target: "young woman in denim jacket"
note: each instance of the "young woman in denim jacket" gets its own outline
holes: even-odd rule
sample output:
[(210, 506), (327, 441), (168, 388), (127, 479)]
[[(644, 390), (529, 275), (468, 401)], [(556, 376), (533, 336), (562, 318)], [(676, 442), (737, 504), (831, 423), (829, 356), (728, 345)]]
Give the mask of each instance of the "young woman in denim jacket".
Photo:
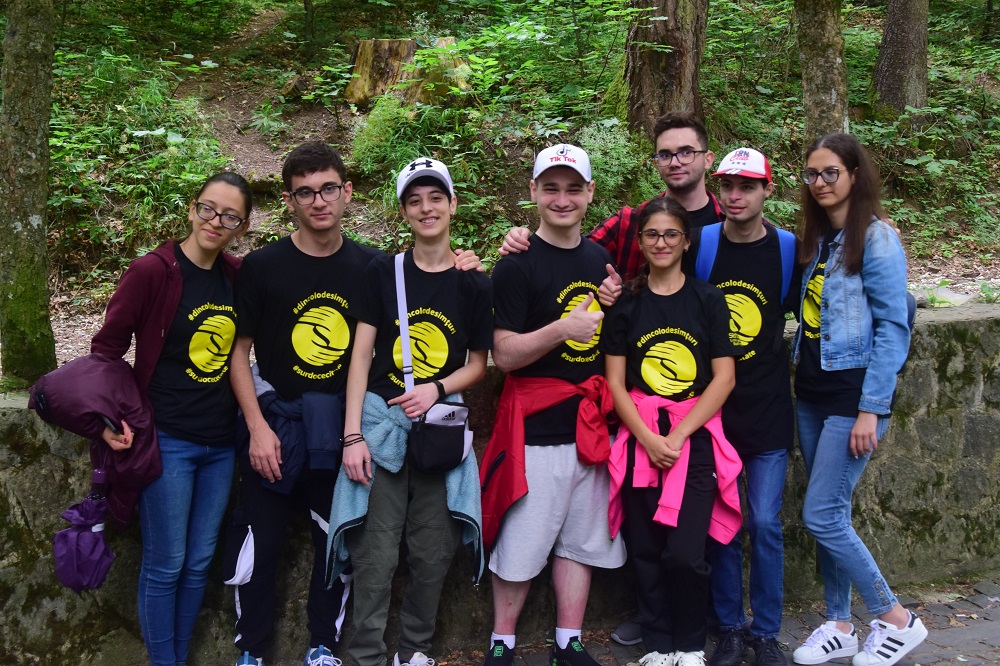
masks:
[[(853, 656), (853, 666), (894, 665), (928, 635), (921, 621), (897, 602), (872, 556), (851, 525), (852, 494), (869, 459), (887, 429), (897, 375), (907, 356), (909, 344), (905, 255), (896, 231), (883, 220), (878, 173), (866, 150), (853, 136), (840, 133), (821, 137), (807, 149), (802, 191), (803, 218), (799, 261), (803, 267), (800, 304), (800, 323), (792, 349), (797, 366), (795, 387), (799, 439), (809, 478), (803, 510), (804, 523), (817, 541), (824, 584), (827, 619), (792, 656), (798, 664), (819, 664), (838, 657)], [(858, 638), (851, 621), (851, 584), (856, 587), (870, 613), (876, 616), (862, 651), (858, 650)]]

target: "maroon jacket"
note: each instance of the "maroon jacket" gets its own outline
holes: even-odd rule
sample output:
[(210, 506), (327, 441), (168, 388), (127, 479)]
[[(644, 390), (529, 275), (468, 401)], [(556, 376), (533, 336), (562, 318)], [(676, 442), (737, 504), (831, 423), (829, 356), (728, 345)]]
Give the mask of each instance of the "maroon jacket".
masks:
[[(104, 324), (92, 340), (91, 352), (110, 357), (122, 358), (130, 348), (133, 334), (136, 340), (134, 370), (138, 386), (144, 393), (150, 382), (181, 298), (183, 289), (181, 272), (175, 253), (176, 242), (168, 241), (152, 252), (132, 262), (124, 274), (106, 309)], [(224, 270), (229, 281), (233, 284), (241, 259), (222, 252)]]
[[(34, 409), (43, 420), (90, 439), (90, 451), (93, 468), (105, 468), (107, 475), (105, 492), (110, 520), (123, 528), (130, 520), (142, 489), (161, 475), (162, 468), (151, 404), (143, 391), (138, 389), (132, 368), (122, 358), (91, 354), (74, 360), (43, 376), (30, 390), (29, 408)], [(117, 424), (124, 420), (134, 432), (132, 447), (123, 451), (114, 451), (100, 438), (105, 425), (102, 416)]]

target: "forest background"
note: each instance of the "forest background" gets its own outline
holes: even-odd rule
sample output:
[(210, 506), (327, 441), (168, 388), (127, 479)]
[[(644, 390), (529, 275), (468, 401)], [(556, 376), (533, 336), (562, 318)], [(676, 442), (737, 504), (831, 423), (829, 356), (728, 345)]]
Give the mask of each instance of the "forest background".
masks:
[[(559, 141), (578, 143), (591, 154), (598, 191), (585, 223), (589, 229), (622, 206), (646, 200), (664, 189), (650, 161), (649, 119), (665, 104), (702, 111), (718, 159), (735, 147), (750, 145), (770, 156), (777, 190), (765, 206), (767, 219), (791, 229), (797, 219), (801, 154), (818, 131), (842, 126), (842, 118), (873, 153), (885, 182), (886, 203), (914, 263), (961, 257), (973, 266), (995, 268), (1000, 242), (1000, 13), (991, 0), (896, 0), (840, 4), (839, 0), (538, 0), (498, 2), (493, 0), (305, 0), (296, 3), (255, 0), (5, 0), (0, 25), (7, 28), (21, 5), (45, 5), (53, 32), (52, 93), (46, 140), (50, 151), (44, 232), (49, 286), (56, 312), (71, 317), (99, 314), (128, 261), (187, 231), (186, 207), (201, 181), (218, 170), (232, 167), (254, 181), (258, 207), (239, 253), (261, 246), (293, 230), (274, 175), (287, 151), (307, 138), (326, 140), (344, 153), (356, 193), (344, 224), (348, 234), (392, 252), (408, 244), (408, 230), (397, 213), (393, 175), (406, 161), (428, 153), (451, 166), (461, 207), (451, 226), (455, 246), (474, 249), (490, 267), (509, 226), (535, 222), (525, 201), (530, 164), (540, 148)], [(344, 95), (353, 73), (351, 56), (360, 39), (415, 39), (412, 79), (388, 94), (353, 104)], [(926, 94), (915, 107), (879, 92), (902, 75), (884, 71), (887, 13), (906, 34), (926, 35), (926, 56), (918, 53)], [(20, 63), (11, 62), (12, 34), (7, 29), (2, 107), (9, 115)], [(840, 109), (824, 107), (814, 90), (842, 68)], [(422, 102), (406, 92), (414, 76), (445, 72)], [(0, 135), (0, 152), (7, 158), (22, 148)], [(996, 287), (983, 283), (980, 298), (997, 300)], [(13, 373), (30, 380), (38, 369)], [(842, 64), (833, 54), (842, 38)]]

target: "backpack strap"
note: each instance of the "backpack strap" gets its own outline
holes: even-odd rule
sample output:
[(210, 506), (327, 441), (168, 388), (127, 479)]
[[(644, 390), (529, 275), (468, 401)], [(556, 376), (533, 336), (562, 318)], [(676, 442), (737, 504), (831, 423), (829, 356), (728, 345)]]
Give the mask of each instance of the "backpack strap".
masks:
[(781, 302), (784, 303), (790, 288), (795, 262), (796, 238), (794, 234), (786, 230), (775, 227), (778, 236), (780, 248), (782, 273)]
[(717, 253), (718, 249), (722, 226), (721, 222), (705, 226), (700, 229), (700, 236), (695, 263), (694, 272), (695, 277), (705, 281), (709, 280)]

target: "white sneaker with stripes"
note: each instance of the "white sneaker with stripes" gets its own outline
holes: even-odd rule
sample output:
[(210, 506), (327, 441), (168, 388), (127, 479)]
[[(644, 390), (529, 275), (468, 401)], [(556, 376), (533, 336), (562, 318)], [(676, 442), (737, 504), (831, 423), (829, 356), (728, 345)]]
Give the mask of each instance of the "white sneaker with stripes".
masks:
[(910, 619), (905, 628), (901, 629), (877, 619), (872, 621), (870, 625), (872, 630), (865, 642), (863, 651), (858, 653), (853, 659), (853, 666), (890, 666), (896, 663), (921, 643), (927, 637), (928, 632), (922, 621), (909, 611)]
[(825, 663), (830, 660), (841, 657), (851, 657), (858, 654), (858, 637), (853, 625), (849, 634), (839, 631), (834, 621), (829, 621), (816, 629), (803, 644), (793, 652), (792, 658), (794, 663), (799, 664), (812, 665)]

